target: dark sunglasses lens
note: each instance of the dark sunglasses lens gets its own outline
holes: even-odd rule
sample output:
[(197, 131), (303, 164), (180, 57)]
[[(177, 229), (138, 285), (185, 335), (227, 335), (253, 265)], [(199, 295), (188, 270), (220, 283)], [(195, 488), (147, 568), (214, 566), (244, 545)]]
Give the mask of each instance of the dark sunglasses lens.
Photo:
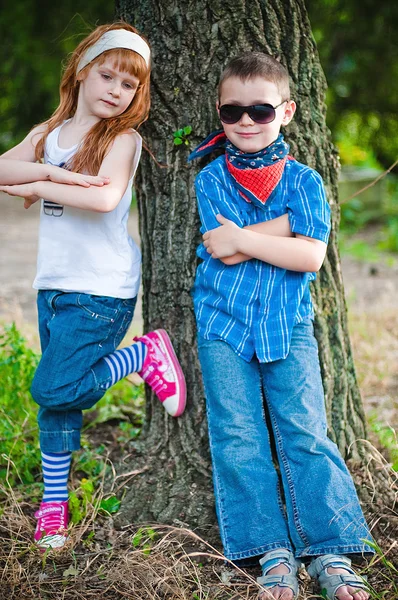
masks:
[(260, 124), (266, 124), (272, 122), (275, 118), (275, 109), (270, 105), (255, 105), (250, 109), (248, 113), (251, 119), (256, 122)]
[(245, 107), (234, 105), (224, 105), (220, 107), (220, 117), (221, 121), (227, 124), (233, 124), (238, 122), (242, 117), (245, 112), (247, 112), (250, 118), (254, 121), (260, 124), (266, 124), (272, 122), (275, 118), (275, 109), (270, 105), (264, 104), (266, 105), (257, 105), (249, 107)]
[(227, 124), (233, 124), (237, 122), (242, 118), (243, 112), (242, 107), (234, 105), (225, 105), (220, 107), (220, 117), (221, 121)]

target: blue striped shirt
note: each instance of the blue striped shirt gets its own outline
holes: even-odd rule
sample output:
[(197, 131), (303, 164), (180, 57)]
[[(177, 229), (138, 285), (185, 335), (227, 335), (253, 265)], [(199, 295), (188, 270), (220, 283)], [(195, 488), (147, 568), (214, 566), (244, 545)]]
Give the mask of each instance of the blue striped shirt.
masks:
[[(193, 289), (194, 306), (199, 336), (209, 340), (225, 340), (245, 361), (250, 361), (255, 354), (260, 362), (270, 362), (286, 357), (289, 349), (293, 326), (307, 317), (313, 317), (313, 308), (310, 295), (309, 282), (316, 277), (315, 273), (305, 273), (286, 270), (256, 259), (252, 259), (236, 265), (225, 265), (220, 260), (211, 258), (201, 243), (196, 253), (203, 262), (199, 264)], [(247, 202), (241, 197), (225, 164), (225, 155), (213, 161), (198, 174), (195, 183), (202, 233), (220, 226), (216, 218), (218, 212), (241, 227), (273, 219), (287, 213), (292, 232), (327, 242), (330, 230), (330, 213), (321, 176), (311, 168), (293, 160), (288, 160), (277, 193), (261, 208)]]

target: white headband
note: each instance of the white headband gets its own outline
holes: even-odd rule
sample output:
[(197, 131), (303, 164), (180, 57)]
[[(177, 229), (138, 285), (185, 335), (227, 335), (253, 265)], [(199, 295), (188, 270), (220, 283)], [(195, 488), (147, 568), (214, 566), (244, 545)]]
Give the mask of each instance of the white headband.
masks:
[(117, 48), (122, 48), (129, 49), (134, 51), (143, 57), (148, 67), (149, 66), (150, 54), (150, 50), (148, 44), (137, 34), (124, 29), (114, 29), (104, 33), (99, 40), (89, 47), (80, 60), (77, 69), (77, 74), (93, 60), (105, 51)]

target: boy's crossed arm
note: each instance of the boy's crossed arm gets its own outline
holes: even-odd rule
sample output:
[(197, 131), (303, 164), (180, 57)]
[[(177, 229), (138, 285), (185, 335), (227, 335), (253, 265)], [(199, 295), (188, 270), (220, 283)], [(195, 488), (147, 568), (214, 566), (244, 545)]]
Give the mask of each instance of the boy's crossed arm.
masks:
[[(221, 226), (206, 232), (203, 236), (203, 242), (207, 251), (213, 258), (217, 258), (228, 264), (236, 264), (248, 259), (255, 258), (284, 269), (303, 272), (317, 272), (322, 265), (326, 252), (327, 244), (323, 241), (302, 235), (296, 234), (296, 237), (283, 237), (287, 232), (283, 233), (286, 223), (281, 219), (286, 219), (288, 225), (288, 215), (284, 216), (274, 220), (248, 227), (241, 228), (232, 221), (219, 214), (217, 219)], [(266, 233), (267, 228), (273, 223), (276, 228), (273, 233)], [(274, 233), (280, 226), (282, 233)], [(228, 258), (232, 262), (227, 262)]]
[[(266, 234), (271, 236), (292, 237), (293, 235), (291, 231), (288, 216), (289, 215), (285, 214), (277, 218), (254, 224), (245, 226), (244, 229), (262, 234)], [(237, 252), (231, 256), (219, 257), (222, 262), (227, 265), (234, 265), (249, 260), (254, 257), (248, 254), (244, 254), (241, 252)], [(217, 221), (219, 216), (221, 217), (221, 215), (217, 215)]]
[(287, 207), (287, 213), (278, 218), (243, 227), (243, 222), (222, 182), (215, 178), (211, 178), (206, 174), (198, 177), (196, 185), (199, 210), (203, 227), (203, 243), (208, 253), (228, 265), (232, 265), (255, 258), (284, 269), (301, 272), (315, 272), (319, 270), (325, 257), (330, 226), (330, 211), (321, 177), (317, 172), (308, 168), (299, 174), (299, 183), (289, 196)]

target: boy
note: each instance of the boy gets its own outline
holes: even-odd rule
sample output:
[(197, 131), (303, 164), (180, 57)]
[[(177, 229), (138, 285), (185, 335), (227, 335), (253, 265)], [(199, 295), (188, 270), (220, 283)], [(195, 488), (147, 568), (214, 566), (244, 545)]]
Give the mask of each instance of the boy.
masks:
[[(267, 55), (248, 52), (232, 60), (221, 75), (217, 108), (224, 131), (213, 134), (194, 151), (191, 158), (205, 155), (217, 147), (225, 147), (225, 154), (209, 164), (197, 175), (196, 188), (203, 238), (197, 254), (203, 261), (198, 267), (193, 293), (198, 332), (198, 346), (206, 397), (217, 514), (225, 555), (233, 561), (261, 555), (262, 576), (259, 581), (265, 589), (258, 597), (291, 600), (298, 594), (297, 569), (302, 559), (313, 559), (307, 571), (318, 580), (329, 600), (366, 600), (370, 597), (362, 580), (352, 569), (347, 554), (373, 552), (363, 539), (370, 538), (352, 480), (335, 444), (328, 437), (317, 346), (313, 331), (313, 313), (309, 285), (324, 260), (330, 227), (330, 213), (321, 178), (318, 173), (288, 156), (288, 147), (279, 131), (293, 119), (296, 105), (290, 98), (288, 73), (280, 63)], [(271, 434), (275, 444), (282, 486), (273, 462), (270, 441)], [(267, 407), (267, 419), (264, 414), (263, 401)]]

